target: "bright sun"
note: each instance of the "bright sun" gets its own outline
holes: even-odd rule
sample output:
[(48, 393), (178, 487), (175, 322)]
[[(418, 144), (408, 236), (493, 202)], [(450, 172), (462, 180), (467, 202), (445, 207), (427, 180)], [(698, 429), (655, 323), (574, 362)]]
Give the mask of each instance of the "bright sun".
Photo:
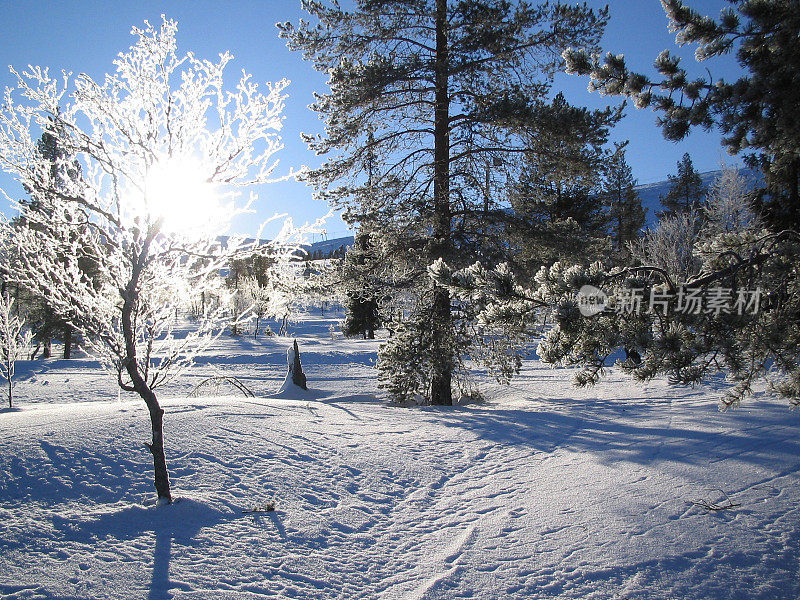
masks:
[(217, 230), (229, 219), (220, 199), (220, 195), (216, 185), (208, 182), (199, 162), (188, 159), (173, 159), (154, 164), (149, 170), (145, 180), (145, 190), (147, 210), (150, 215), (162, 219), (164, 231), (175, 233), (200, 234)]

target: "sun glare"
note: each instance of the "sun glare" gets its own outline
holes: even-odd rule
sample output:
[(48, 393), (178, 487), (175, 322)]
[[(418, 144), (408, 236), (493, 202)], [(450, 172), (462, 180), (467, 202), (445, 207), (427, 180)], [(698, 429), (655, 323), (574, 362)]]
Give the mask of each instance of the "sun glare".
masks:
[(163, 227), (165, 231), (173, 233), (200, 234), (215, 232), (227, 223), (229, 218), (223, 205), (216, 185), (207, 181), (207, 177), (198, 161), (170, 159), (152, 166), (148, 172), (145, 182), (145, 193), (147, 210), (150, 215), (157, 218), (163, 218)]

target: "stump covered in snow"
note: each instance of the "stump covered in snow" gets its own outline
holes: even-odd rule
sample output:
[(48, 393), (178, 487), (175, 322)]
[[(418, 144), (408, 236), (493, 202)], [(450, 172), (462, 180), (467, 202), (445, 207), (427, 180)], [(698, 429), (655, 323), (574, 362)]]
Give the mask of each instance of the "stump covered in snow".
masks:
[(292, 346), (287, 349), (287, 359), (288, 369), (286, 377), (279, 392), (284, 392), (292, 386), (300, 387), (303, 390), (307, 390), (306, 376), (303, 372), (297, 343), (295, 339)]

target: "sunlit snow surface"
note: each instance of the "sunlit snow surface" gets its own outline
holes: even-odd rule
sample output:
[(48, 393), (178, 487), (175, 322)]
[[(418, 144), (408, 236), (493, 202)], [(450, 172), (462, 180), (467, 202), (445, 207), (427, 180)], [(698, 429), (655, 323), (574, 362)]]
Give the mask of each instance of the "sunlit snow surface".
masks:
[[(573, 389), (569, 370), (551, 370), (533, 361), (510, 387), (485, 383), (486, 403), (449, 408), (388, 408), (378, 392), (372, 367), (378, 342), (331, 339), (328, 320), (318, 317), (294, 327), (310, 389), (302, 399), (269, 398), (284, 379), (286, 349), (292, 338), (224, 338), (194, 372), (162, 391), (167, 452), (177, 504), (156, 508), (147, 451), (148, 423), (143, 401), (124, 394), (120, 400), (113, 381), (98, 373), (88, 359), (20, 365), (19, 410), (0, 412), (0, 595), (4, 600), (21, 598), (96, 599), (251, 599), (255, 598), (370, 599), (481, 598), (797, 599), (800, 589), (800, 414), (761, 394), (736, 411), (719, 414), (713, 388), (670, 387), (663, 381), (641, 386), (614, 372), (593, 390)], [(258, 397), (185, 397), (191, 387), (215, 372), (240, 378)], [(698, 500), (739, 506), (711, 513), (691, 504)], [(248, 512), (275, 500), (277, 512)]]

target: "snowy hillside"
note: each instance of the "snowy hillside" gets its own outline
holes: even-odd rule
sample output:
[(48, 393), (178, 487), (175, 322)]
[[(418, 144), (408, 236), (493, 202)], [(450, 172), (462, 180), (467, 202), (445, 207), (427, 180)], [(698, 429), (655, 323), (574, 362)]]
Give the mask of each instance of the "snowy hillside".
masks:
[[(316, 316), (295, 328), (311, 390), (298, 398), (271, 398), (284, 376), (287, 338), (224, 338), (194, 372), (164, 391), (166, 447), (177, 503), (156, 508), (148, 455), (141, 444), (149, 434), (144, 403), (127, 395), (118, 400), (115, 383), (97, 374), (90, 360), (60, 361), (24, 365), (17, 410), (0, 412), (0, 593), (3, 599), (393, 599), (474, 598), (487, 599), (796, 599), (800, 592), (800, 415), (762, 394), (737, 411), (719, 413), (713, 388), (671, 387), (661, 380), (641, 387), (615, 372), (594, 390), (573, 389), (568, 369), (551, 370), (532, 360), (510, 387), (483, 382), (486, 403), (444, 408), (387, 407), (376, 388), (373, 364), (378, 341), (332, 339), (327, 328), (333, 321)], [(213, 373), (238, 376), (258, 397), (185, 397), (196, 382)], [(274, 500), (275, 512), (261, 512)]]
[(318, 241), (308, 245), (307, 250), (312, 254), (319, 251), (324, 257), (338, 250), (343, 247), (347, 248), (353, 245), (354, 241), (354, 236), (347, 236), (343, 237)]

